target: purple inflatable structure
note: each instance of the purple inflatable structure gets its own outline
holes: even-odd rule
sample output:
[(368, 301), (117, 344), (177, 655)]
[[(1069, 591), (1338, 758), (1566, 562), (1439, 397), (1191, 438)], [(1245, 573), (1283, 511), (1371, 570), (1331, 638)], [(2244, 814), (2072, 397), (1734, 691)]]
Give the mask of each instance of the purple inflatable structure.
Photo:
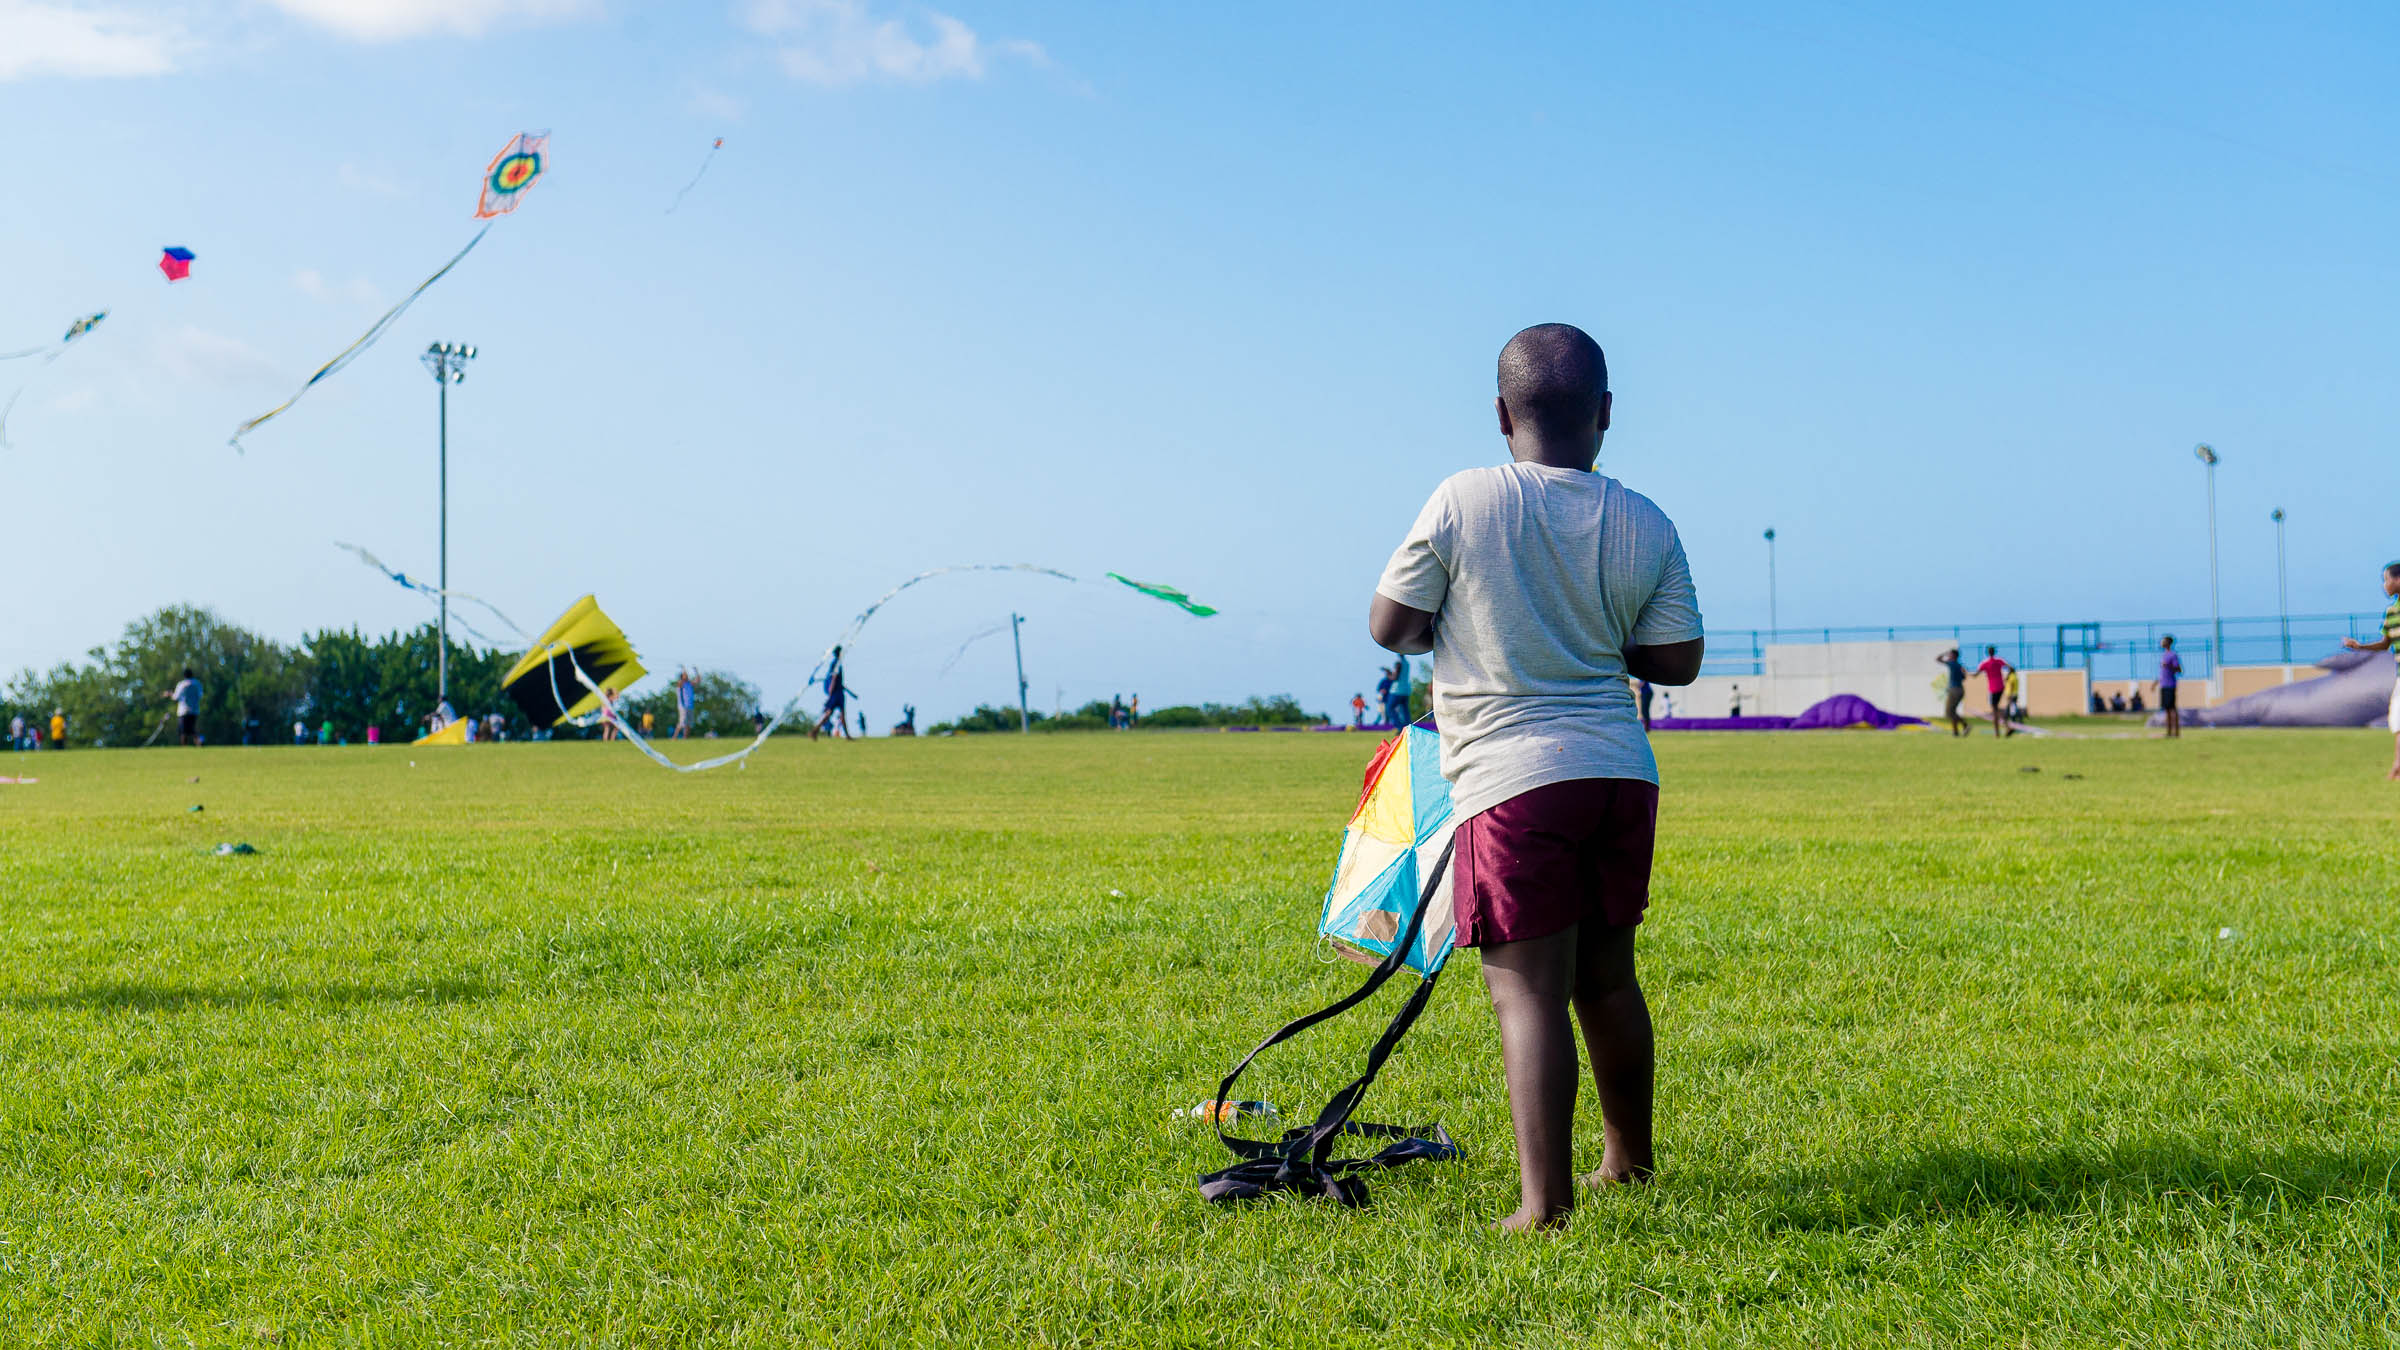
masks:
[(1925, 725), (1924, 720), (1890, 713), (1854, 694), (1837, 694), (1811, 706), (1796, 717), (1655, 718), (1651, 729), (1662, 731), (1737, 731), (1843, 729), (1860, 726), (1885, 730), (1907, 725)]
[[(2215, 708), (2183, 710), (2182, 720), (2187, 726), (2322, 727), (2384, 726), (2395, 680), (2393, 658), (2386, 653), (2344, 651), (2320, 659), (2315, 665), (2332, 673), (2297, 683), (2275, 687), (2233, 699)], [(2164, 713), (2153, 714), (2150, 726), (2164, 726)]]

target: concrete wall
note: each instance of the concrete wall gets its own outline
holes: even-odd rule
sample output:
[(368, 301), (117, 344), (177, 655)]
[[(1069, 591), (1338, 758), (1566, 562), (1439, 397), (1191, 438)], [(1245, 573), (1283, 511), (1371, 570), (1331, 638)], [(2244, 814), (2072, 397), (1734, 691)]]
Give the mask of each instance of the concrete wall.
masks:
[(1945, 640), (1885, 642), (1778, 644), (1765, 648), (1763, 675), (1705, 676), (1689, 688), (1670, 691), (1677, 716), (1718, 717), (1729, 715), (1737, 687), (1743, 715), (1793, 716), (1836, 692), (1858, 694), (1888, 711), (1931, 719), (1940, 715), (1942, 698), (1935, 682), (1942, 672), (1934, 659), (1953, 644)]
[[(1706, 676), (1687, 689), (1665, 690), (1679, 716), (1720, 717), (1730, 714), (1737, 688), (1744, 715), (1793, 716), (1834, 693), (1857, 694), (1889, 711), (1938, 721), (1943, 703), (1942, 675), (1935, 659), (1953, 644), (1946, 639), (1769, 645), (1764, 651), (1763, 675)], [(2090, 679), (2083, 669), (2022, 671), (2021, 693), (2030, 714), (2039, 717), (2081, 715), (2088, 710), (2088, 694), (2095, 689), (2104, 697), (2139, 687), (2146, 711), (2157, 709), (2155, 680)], [(2204, 707), (2264, 688), (2320, 677), (2328, 672), (2315, 666), (2226, 666), (2217, 681), (2187, 681), (2179, 697), (2185, 707)], [(1986, 684), (1972, 669), (1983, 657), (1979, 649), (1961, 656), (1969, 670), (1964, 712), (1970, 718), (1989, 715)], [(1658, 715), (1666, 715), (1663, 705), (1653, 705)]]

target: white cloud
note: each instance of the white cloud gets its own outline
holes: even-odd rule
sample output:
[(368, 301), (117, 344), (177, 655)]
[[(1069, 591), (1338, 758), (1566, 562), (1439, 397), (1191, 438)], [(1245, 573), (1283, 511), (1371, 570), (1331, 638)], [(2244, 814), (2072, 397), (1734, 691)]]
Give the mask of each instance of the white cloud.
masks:
[(173, 376), (207, 383), (273, 381), (290, 374), (255, 348), (239, 339), (186, 324), (163, 333), (158, 340), (158, 364)]
[(793, 78), (826, 86), (843, 86), (878, 80), (924, 84), (955, 78), (980, 79), (995, 55), (1048, 65), (1048, 57), (1039, 44), (1017, 38), (989, 43), (962, 21), (940, 12), (925, 11), (921, 23), (875, 16), (863, 0), (747, 0), (738, 16), (745, 27), (775, 42), (777, 61)]
[(72, 2), (47, 3), (42, 0), (0, 0), (0, 81), (39, 75), (82, 77), (148, 76), (168, 73), (175, 68), (174, 53), (183, 44), (179, 29), (159, 17)]
[(336, 167), (336, 181), (341, 187), (371, 195), (396, 198), (405, 195), (400, 186), (392, 180), (366, 170), (353, 163), (345, 162)]
[(740, 121), (744, 110), (742, 104), (734, 97), (712, 89), (702, 88), (694, 92), (689, 104), (690, 110), (698, 115), (722, 122)]
[(88, 411), (98, 406), (101, 401), (99, 391), (89, 386), (82, 386), (65, 392), (48, 402), (47, 409), (52, 412), (72, 415)]
[(269, 0), (278, 9), (295, 18), (358, 41), (373, 42), (412, 38), (441, 33), (474, 38), (497, 26), (529, 26), (588, 17), (599, 8), (592, 0)]
[(303, 268), (294, 276), (294, 285), (305, 295), (320, 302), (371, 305), (379, 302), (382, 296), (372, 283), (363, 278), (356, 278), (346, 283), (332, 283), (314, 268)]

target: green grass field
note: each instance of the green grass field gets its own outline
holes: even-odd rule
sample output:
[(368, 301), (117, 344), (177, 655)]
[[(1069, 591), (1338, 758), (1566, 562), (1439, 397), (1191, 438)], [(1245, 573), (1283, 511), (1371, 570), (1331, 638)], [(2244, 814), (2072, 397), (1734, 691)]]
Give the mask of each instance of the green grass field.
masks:
[[(1516, 1199), (1496, 1040), (1472, 956), (1461, 959), (1364, 1114), (1447, 1123), (1469, 1156), (1374, 1178), (1374, 1208), (1204, 1206), (1193, 1178), (1223, 1159), (1206, 1130), (1174, 1120), (1262, 1033), (1360, 978), (1313, 947), (1317, 905), (1370, 742), (1359, 736), (1095, 735), (773, 746), (748, 769), (684, 779), (606, 745), (86, 752), (14, 760), (38, 785), (1, 787), (0, 1343), (212, 1346), (1742, 1344), (2318, 1345), (2400, 1343), (2400, 1017), (2400, 791), (2380, 781), (2390, 743), (2375, 733), (2232, 732), (2159, 740), (1955, 742), (1939, 735), (1668, 736), (1659, 874), (1641, 959), (1660, 1030), (1660, 1178), (1649, 1190), (1592, 1197), (1562, 1234), (1526, 1240), (1488, 1230)], [(1383, 1021), (1368, 1009), (1266, 1062), (1245, 1087), (1313, 1110)], [(1598, 1157), (1587, 1093), (1582, 1163)]]

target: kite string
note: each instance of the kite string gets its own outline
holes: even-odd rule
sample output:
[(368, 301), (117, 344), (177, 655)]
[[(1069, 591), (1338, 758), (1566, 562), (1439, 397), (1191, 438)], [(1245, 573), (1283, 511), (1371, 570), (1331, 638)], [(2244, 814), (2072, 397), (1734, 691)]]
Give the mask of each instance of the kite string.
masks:
[(227, 442), (240, 452), (241, 437), (290, 408), (317, 383), (343, 369), (354, 357), (373, 345), (404, 312), (429, 288), (444, 277), (479, 244), (492, 227), (488, 222), (476, 232), (463, 248), (438, 270), (406, 295), (360, 337), (320, 368), (292, 395), (279, 405), (242, 423)]
[[(515, 649), (522, 651), (534, 641), (524, 629), (486, 599), (454, 589), (446, 590), (416, 581), (386, 565), (372, 553), (356, 545), (335, 541), (335, 546), (354, 554), (364, 563), (406, 589), (416, 592), (437, 603), (443, 598), (472, 603), (484, 609), (514, 634), (520, 645)], [(476, 630), (462, 618), (456, 621), (471, 637), (494, 648), (503, 648), (509, 645)]]
[(695, 188), (706, 174), (715, 156), (723, 146), (722, 138), (718, 138), (704, 157), (702, 164), (691, 180), (678, 192), (665, 214), (671, 215), (678, 209), (689, 192)]

